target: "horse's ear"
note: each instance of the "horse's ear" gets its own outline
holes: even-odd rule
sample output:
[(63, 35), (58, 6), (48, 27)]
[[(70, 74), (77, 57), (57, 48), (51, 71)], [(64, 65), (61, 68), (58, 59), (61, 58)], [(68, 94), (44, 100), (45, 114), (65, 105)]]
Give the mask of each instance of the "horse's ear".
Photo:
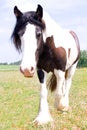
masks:
[(23, 14), (18, 8), (16, 5), (14, 8), (14, 13), (17, 19), (19, 19)]
[(36, 12), (36, 13), (41, 19), (43, 16), (43, 9), (41, 5), (38, 5)]

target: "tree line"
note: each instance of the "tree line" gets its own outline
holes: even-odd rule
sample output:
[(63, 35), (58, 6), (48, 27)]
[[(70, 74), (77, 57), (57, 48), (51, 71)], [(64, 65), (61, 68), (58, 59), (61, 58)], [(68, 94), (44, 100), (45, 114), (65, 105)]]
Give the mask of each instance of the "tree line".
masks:
[(77, 67), (87, 67), (87, 51), (85, 50), (84, 50), (80, 52), (80, 57)]
[(0, 64), (1, 65), (20, 65), (21, 64), (21, 60), (14, 62), (8, 64), (7, 62), (1, 63)]
[[(80, 57), (77, 67), (81, 68), (82, 67), (87, 67), (87, 51), (86, 50), (82, 50), (80, 53)], [(17, 62), (10, 63), (10, 65), (20, 65), (21, 61), (17, 61)], [(8, 65), (8, 63), (6, 62), (4, 63), (0, 63), (0, 65)]]

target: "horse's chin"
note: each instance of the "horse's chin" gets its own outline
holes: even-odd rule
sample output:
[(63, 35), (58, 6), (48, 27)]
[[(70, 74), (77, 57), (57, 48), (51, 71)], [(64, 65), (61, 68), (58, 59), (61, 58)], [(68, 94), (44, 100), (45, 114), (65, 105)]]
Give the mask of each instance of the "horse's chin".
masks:
[(26, 71), (23, 73), (24, 77), (29, 78), (35, 77), (34, 76), (34, 72), (32, 73)]
[(34, 74), (24, 74), (24, 77), (29, 78), (35, 77), (34, 76)]

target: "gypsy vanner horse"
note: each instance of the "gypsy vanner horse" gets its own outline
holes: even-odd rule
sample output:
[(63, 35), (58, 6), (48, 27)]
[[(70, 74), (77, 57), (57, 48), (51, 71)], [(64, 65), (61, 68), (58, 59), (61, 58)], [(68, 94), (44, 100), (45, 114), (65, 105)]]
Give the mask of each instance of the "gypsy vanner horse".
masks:
[(40, 102), (39, 111), (38, 115), (34, 121), (35, 123), (39, 124), (43, 124), (48, 122), (53, 121), (53, 120), (49, 111), (48, 103), (47, 100), (47, 96), (48, 90), (46, 86), (46, 73), (51, 72), (52, 72), (52, 75), (49, 81), (48, 85), (51, 90), (51, 91), (55, 91), (55, 105), (57, 109), (57, 110), (66, 111), (69, 109), (69, 92), (71, 84), (72, 78), (76, 69), (76, 65), (77, 65), (80, 54), (80, 48), (78, 38), (74, 31), (67, 30), (63, 29), (50, 18), (50, 16), (45, 13), (45, 11), (43, 15), (43, 9), (41, 5), (38, 5), (36, 11), (31, 11), (23, 13), (17, 8), (17, 6), (14, 7), (14, 13), (16, 17), (16, 24), (14, 30), (12, 34), (12, 39), (17, 50), (23, 52), (23, 57), (22, 62), (20, 66), (21, 71), (25, 77), (33, 77), (35, 72), (35, 69), (37, 69), (37, 74), (41, 85), (40, 94)]

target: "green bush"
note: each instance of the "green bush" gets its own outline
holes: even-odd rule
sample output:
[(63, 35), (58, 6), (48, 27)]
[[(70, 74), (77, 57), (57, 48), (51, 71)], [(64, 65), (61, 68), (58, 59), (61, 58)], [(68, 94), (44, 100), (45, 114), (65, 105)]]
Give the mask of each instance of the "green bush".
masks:
[(78, 67), (87, 67), (87, 51), (85, 50), (84, 50), (80, 52), (80, 58), (78, 64), (77, 68)]

